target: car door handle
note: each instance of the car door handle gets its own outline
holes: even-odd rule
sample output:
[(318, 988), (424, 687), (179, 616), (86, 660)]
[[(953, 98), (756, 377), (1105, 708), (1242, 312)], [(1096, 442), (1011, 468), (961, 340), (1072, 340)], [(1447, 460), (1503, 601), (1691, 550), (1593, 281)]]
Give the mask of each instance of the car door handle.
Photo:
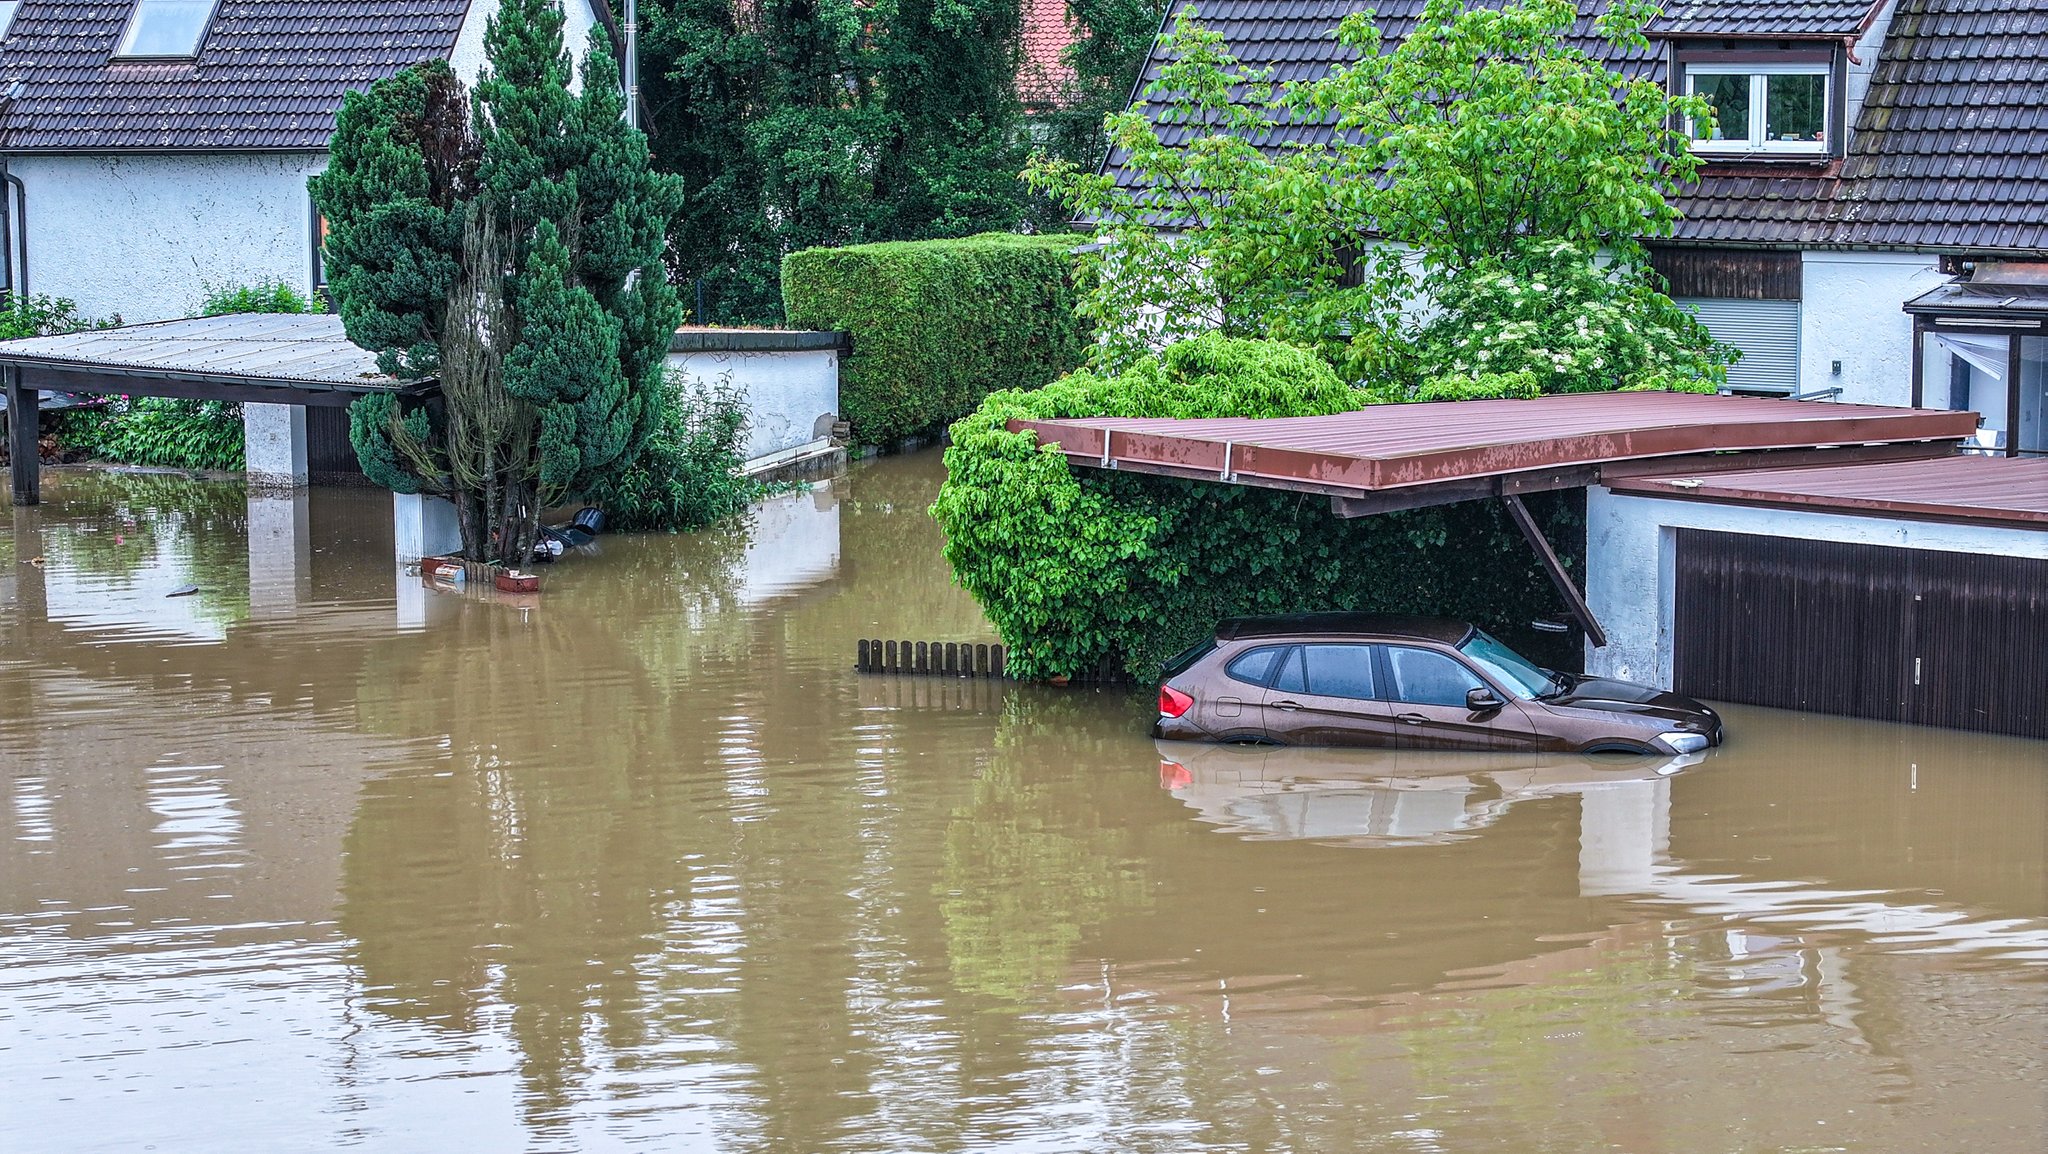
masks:
[(1421, 725), (1427, 722), (1428, 718), (1423, 715), (1411, 713), (1405, 713), (1397, 716), (1397, 720), (1405, 724), (1412, 725)]
[(1301, 710), (1303, 707), (1298, 703), (1291, 701), (1282, 701), (1271, 703), (1272, 707), (1280, 710), (1292, 712)]

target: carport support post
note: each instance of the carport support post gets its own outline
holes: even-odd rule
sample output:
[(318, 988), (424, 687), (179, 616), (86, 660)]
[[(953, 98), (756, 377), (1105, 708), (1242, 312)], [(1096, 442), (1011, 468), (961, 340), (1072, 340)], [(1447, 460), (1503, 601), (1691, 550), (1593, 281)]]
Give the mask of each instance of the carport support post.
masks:
[(1573, 616), (1595, 648), (1603, 648), (1608, 643), (1604, 632), (1558, 557), (1518, 495), (1510, 493), (1500, 496), (1520, 530), (1537, 554), (1553, 584), (1569, 608)]
[(9, 447), (11, 459), (12, 500), (14, 505), (31, 506), (40, 504), (39, 489), (39, 391), (24, 386), (22, 373), (18, 367), (7, 367), (4, 371), (8, 406)]

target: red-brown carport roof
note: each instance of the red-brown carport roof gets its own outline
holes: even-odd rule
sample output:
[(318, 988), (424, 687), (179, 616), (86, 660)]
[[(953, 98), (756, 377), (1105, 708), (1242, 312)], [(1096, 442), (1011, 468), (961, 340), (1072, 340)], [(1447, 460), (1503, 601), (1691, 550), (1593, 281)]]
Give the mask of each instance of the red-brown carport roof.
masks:
[(2048, 458), (2003, 458), (1961, 454), (1935, 459), (1819, 467), (1718, 472), (1699, 477), (1678, 473), (1634, 477), (1606, 482), (1615, 492), (1694, 500), (1992, 524), (2048, 530)]
[(1972, 434), (1979, 421), (1975, 413), (1696, 394), (1641, 392), (1558, 395), (1534, 399), (1382, 405), (1330, 416), (1257, 419), (1087, 418), (1008, 422), (1011, 430), (1033, 429), (1042, 443), (1057, 443), (1073, 463), (1201, 476), (1243, 485), (1365, 493), (1639, 459), (1728, 451), (1753, 451), (1959, 440)]

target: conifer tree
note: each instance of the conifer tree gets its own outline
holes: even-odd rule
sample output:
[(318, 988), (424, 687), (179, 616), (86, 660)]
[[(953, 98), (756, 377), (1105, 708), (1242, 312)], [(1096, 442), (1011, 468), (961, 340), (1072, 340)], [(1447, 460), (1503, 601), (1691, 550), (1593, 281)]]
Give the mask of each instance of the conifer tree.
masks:
[(645, 136), (623, 123), (617, 66), (601, 37), (594, 38), (575, 91), (559, 0), (505, 0), (485, 31), (487, 65), (472, 97), (441, 61), (422, 65), (347, 98), (338, 118), (329, 170), (310, 182), (315, 202), (328, 222), (330, 285), (351, 341), (377, 353), (383, 369), (406, 378), (439, 376), (442, 396), (422, 406), (382, 394), (358, 400), (351, 411), (351, 436), (367, 476), (397, 491), (447, 494), (456, 504), (467, 558), (523, 564), (530, 558), (541, 508), (580, 496), (603, 474), (629, 465), (660, 418), (661, 376), (668, 340), (681, 312), (662, 263), (666, 232), (681, 203), (681, 181), (651, 172)]

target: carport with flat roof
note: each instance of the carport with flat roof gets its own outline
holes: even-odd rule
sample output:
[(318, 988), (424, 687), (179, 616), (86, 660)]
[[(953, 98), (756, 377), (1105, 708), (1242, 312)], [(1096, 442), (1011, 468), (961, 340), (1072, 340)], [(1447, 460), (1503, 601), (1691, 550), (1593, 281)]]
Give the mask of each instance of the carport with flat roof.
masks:
[[(37, 422), (11, 419), (13, 414), (38, 409), (41, 392), (189, 398), (271, 406), (286, 463), (275, 472), (303, 483), (306, 452), (304, 414), (288, 407), (345, 407), (360, 395), (376, 392), (428, 393), (437, 387), (432, 380), (401, 381), (379, 371), (375, 356), (348, 342), (339, 317), (328, 315), (247, 314), (162, 322), (0, 342), (0, 373), (5, 375), (14, 504), (37, 504), (39, 497)], [(265, 430), (264, 410), (251, 423), (252, 433)], [(264, 438), (251, 436), (251, 457), (257, 458)], [(264, 461), (252, 459), (250, 473), (265, 474)]]
[(1253, 419), (1093, 418), (1009, 422), (1011, 431), (1030, 430), (1076, 465), (1327, 495), (1336, 516), (1353, 517), (1487, 498), (1502, 500), (1595, 647), (1607, 644), (1603, 629), (1520, 499), (1522, 494), (1598, 484), (1607, 479), (1649, 471), (1698, 472), (1892, 461), (1946, 456), (1978, 427), (1975, 413), (1794, 401), (1776, 398), (1643, 392), (1559, 395), (1532, 399), (1382, 405), (1328, 416)]

